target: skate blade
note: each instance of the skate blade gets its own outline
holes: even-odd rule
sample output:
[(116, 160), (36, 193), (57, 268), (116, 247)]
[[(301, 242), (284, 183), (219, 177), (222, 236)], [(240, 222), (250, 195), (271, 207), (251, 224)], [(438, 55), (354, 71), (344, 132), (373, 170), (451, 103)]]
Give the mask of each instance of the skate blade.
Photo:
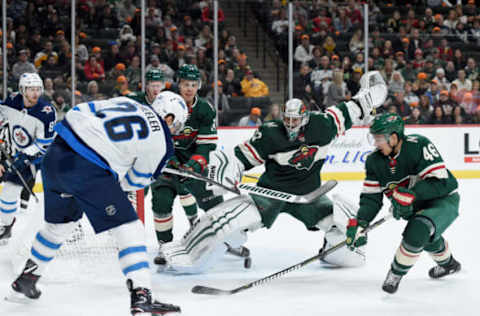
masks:
[(10, 289), (9, 293), (5, 296), (4, 300), (12, 303), (25, 304), (31, 304), (37, 301), (36, 299), (31, 299), (27, 297), (22, 293), (17, 292), (12, 289)]

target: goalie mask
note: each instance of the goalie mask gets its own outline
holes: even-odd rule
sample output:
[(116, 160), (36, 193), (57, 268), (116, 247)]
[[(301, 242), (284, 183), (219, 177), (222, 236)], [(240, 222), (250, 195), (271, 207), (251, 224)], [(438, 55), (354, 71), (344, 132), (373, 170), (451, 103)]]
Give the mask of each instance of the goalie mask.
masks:
[(158, 94), (152, 105), (152, 107), (157, 114), (164, 119), (168, 126), (172, 135), (178, 135), (183, 129), (185, 123), (188, 117), (188, 110), (185, 102), (181, 96), (175, 93), (169, 91), (165, 91)]
[(294, 141), (298, 136), (301, 129), (308, 123), (309, 119), (309, 113), (304, 103), (299, 99), (294, 98), (287, 101), (284, 107), (283, 116), (283, 123), (287, 131), (288, 135), (290, 141)]
[(21, 75), (19, 82), (19, 88), (20, 94), (21, 94), (25, 96), (26, 90), (26, 88), (31, 87), (39, 87), (40, 89), (40, 94), (44, 94), (44, 89), (43, 82), (39, 75), (35, 73), (25, 73)]

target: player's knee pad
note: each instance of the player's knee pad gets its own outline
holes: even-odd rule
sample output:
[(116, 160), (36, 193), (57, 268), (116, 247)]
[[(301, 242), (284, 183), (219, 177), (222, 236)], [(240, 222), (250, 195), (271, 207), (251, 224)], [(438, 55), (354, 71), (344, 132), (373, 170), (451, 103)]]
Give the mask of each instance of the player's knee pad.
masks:
[(421, 248), (425, 247), (428, 243), (431, 237), (435, 232), (435, 226), (431, 220), (426, 217), (422, 216), (416, 216), (410, 219), (403, 233), (403, 238), (406, 243), (411, 246), (417, 248)]
[(115, 239), (120, 250), (123, 246), (128, 246), (138, 244), (145, 244), (145, 231), (142, 224), (139, 219), (131, 222), (125, 223), (112, 229), (111, 230), (112, 235)]
[(246, 230), (252, 231), (261, 227), (261, 218), (257, 208), (251, 199), (247, 196), (239, 196), (220, 204), (201, 217), (192, 228), (182, 239), (181, 243), (167, 243), (162, 248), (168, 264), (170, 268), (179, 273), (197, 273), (205, 270), (212, 266), (220, 256), (224, 254), (226, 249), (225, 242), (232, 242), (237, 245), (242, 242)]
[(61, 243), (71, 235), (75, 228), (78, 224), (78, 221), (71, 221), (73, 222), (61, 223), (46, 223), (41, 231), (42, 232), (48, 236), (51, 241), (57, 243)]
[[(322, 257), (322, 261), (336, 266), (347, 267), (351, 267), (360, 266), (364, 264), (366, 259), (365, 254), (365, 247), (359, 247), (352, 251), (346, 247), (342, 247), (323, 258)], [(323, 249), (324, 251), (344, 241), (345, 241), (345, 233), (337, 227), (333, 226), (332, 228), (325, 233), (324, 244)]]

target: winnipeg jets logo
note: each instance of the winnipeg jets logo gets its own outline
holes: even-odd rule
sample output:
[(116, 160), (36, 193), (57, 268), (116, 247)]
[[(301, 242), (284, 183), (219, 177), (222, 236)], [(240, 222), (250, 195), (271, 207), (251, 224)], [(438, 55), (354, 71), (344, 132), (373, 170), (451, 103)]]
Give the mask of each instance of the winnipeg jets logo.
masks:
[(12, 128), (13, 139), (16, 145), (21, 148), (24, 148), (31, 144), (32, 139), (28, 132), (24, 127), (17, 125)]
[(313, 165), (315, 161), (315, 156), (318, 151), (318, 147), (310, 147), (306, 145), (302, 145), (293, 155), (289, 160), (289, 164), (294, 166), (296, 169), (301, 170), (310, 170)]
[(46, 107), (45, 105), (41, 111), (47, 114), (52, 113), (50, 112), (54, 112), (53, 111), (52, 107), (47, 105)]

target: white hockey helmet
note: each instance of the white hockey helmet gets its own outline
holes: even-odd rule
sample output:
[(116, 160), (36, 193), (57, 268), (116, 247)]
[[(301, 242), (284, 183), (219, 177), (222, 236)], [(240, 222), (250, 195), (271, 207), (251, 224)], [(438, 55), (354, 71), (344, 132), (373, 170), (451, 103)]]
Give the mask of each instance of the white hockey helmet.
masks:
[(19, 80), (19, 88), (20, 94), (25, 95), (25, 92), (27, 87), (40, 87), (41, 89), (41, 94), (45, 93), (44, 92), (44, 89), (43, 82), (39, 75), (36, 73), (25, 73), (23, 74), (22, 74)]
[(179, 95), (175, 93), (169, 91), (165, 91), (158, 94), (153, 103), (152, 107), (158, 115), (164, 119), (171, 114), (173, 117), (173, 121), (169, 124), (169, 128), (173, 130), (173, 134), (178, 134), (183, 128), (186, 121), (188, 117), (188, 109), (186, 104), (183, 98)]
[(290, 141), (292, 141), (296, 139), (302, 127), (303, 127), (308, 123), (309, 119), (309, 113), (305, 105), (301, 99), (294, 98), (287, 101), (284, 107), (283, 116), (283, 122), (288, 134)]

